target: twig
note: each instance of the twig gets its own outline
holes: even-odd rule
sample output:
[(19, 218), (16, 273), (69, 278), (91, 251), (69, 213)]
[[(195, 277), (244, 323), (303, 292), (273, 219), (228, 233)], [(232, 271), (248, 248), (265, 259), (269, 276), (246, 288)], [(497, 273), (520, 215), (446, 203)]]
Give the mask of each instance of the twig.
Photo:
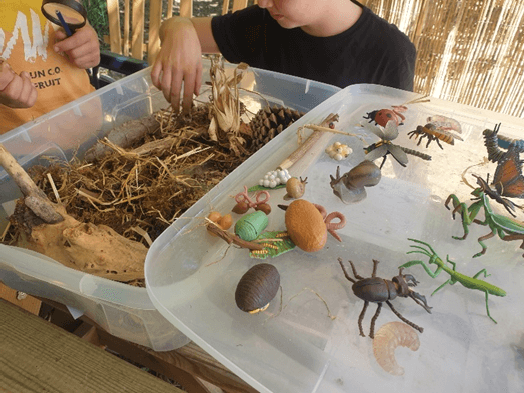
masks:
[(4, 242), (11, 225), (11, 222), (9, 221), (8, 220), (7, 225), (1, 237), (0, 238), (0, 242)]
[(47, 177), (49, 181), (56, 199), (58, 203), (62, 203), (61, 202), (60, 196), (58, 192), (55, 184), (51, 174), (49, 173), (47, 173)]
[[(282, 170), (290, 167), (296, 162), (311, 148), (312, 148), (324, 133), (324, 131), (314, 131), (293, 153), (280, 164), (277, 168)], [(331, 113), (320, 125), (320, 127), (326, 127), (332, 122), (338, 121), (338, 114)], [(328, 128), (330, 131), (332, 130)]]
[(38, 187), (27, 173), (4, 146), (0, 143), (0, 164), (17, 184), (25, 198), (24, 202), (35, 214), (47, 223), (54, 224), (63, 221), (64, 219), (56, 210), (43, 191)]
[(242, 248), (246, 248), (252, 250), (260, 250), (265, 249), (263, 245), (252, 242), (246, 241), (237, 236), (226, 231), (220, 228), (217, 224), (210, 220), (206, 216), (205, 220), (209, 222), (207, 229), (212, 233), (216, 235), (224, 240), (229, 244), (233, 243), (234, 244)]
[(299, 127), (299, 131), (303, 128), (307, 128), (311, 129), (315, 131), (329, 132), (349, 136), (359, 137), (359, 135), (352, 133), (341, 131), (327, 127), (311, 124), (306, 124), (306, 125)]
[(150, 237), (148, 233), (145, 230), (138, 226), (134, 226), (136, 227), (132, 227), (129, 229), (137, 233), (143, 237), (145, 239), (149, 246), (151, 246), (153, 242)]
[(400, 106), (406, 106), (404, 105), (419, 103), (430, 102), (430, 99), (426, 98), (429, 97), (429, 94), (426, 94), (426, 95), (419, 97), (416, 98), (407, 102), (404, 103)]

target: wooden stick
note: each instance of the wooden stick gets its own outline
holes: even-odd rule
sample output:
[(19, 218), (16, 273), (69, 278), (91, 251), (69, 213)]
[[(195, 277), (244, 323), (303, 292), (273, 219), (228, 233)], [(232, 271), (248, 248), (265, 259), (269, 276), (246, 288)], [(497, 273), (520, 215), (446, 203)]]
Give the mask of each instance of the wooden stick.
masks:
[[(290, 167), (302, 157), (320, 138), (324, 134), (325, 130), (316, 130), (301, 145), (287, 158), (280, 164), (277, 168), (282, 170)], [(319, 126), (331, 130), (328, 127), (331, 122), (338, 121), (338, 114), (331, 113)]]
[(246, 241), (233, 234), (230, 233), (222, 229), (212, 221), (206, 218), (209, 222), (208, 227), (207, 225), (207, 230), (216, 235), (224, 240), (229, 244), (233, 243), (239, 247), (246, 248), (252, 250), (260, 250), (265, 249), (263, 245), (252, 242)]
[(350, 136), (359, 137), (357, 134), (341, 131), (327, 127), (311, 124), (307, 124), (303, 126), (298, 129), (307, 128), (308, 128), (315, 131), (329, 132), (337, 134), (341, 134), (343, 135)]
[(5, 148), (3, 144), (0, 144), (0, 166), (3, 166), (6, 171), (16, 183), (25, 197), (25, 204), (39, 217), (47, 223), (54, 224), (62, 221), (65, 219), (56, 210), (45, 194), (34, 182), (27, 173), (14, 158), (9, 151)]

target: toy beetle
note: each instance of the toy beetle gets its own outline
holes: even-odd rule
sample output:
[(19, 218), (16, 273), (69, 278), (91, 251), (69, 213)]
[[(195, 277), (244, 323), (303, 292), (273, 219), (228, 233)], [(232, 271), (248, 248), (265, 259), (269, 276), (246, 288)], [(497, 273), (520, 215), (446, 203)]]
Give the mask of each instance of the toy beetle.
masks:
[(422, 103), (431, 101), (425, 96), (421, 96), (423, 97), (418, 97), (401, 105), (396, 105), (392, 106), (392, 109), (385, 109), (375, 110), (367, 113), (367, 116), (362, 116), (366, 119), (370, 119), (369, 124), (373, 121), (380, 126), (385, 127), (389, 120), (394, 121), (397, 126), (402, 125), (405, 117), (401, 112), (406, 112), (408, 108), (406, 105), (411, 104)]
[(427, 304), (425, 297), (413, 291), (410, 287), (414, 286), (418, 283), (412, 274), (402, 274), (403, 268), (399, 268), (399, 275), (394, 277), (390, 281), (376, 276), (376, 272), (379, 261), (373, 260), (374, 265), (372, 275), (369, 279), (358, 275), (352, 261), (349, 262), (352, 268), (353, 274), (357, 280), (350, 277), (342, 262), (341, 258), (337, 258), (347, 280), (353, 283), (352, 288), (354, 294), (365, 302), (358, 321), (360, 335), (365, 337), (362, 326), (362, 322), (369, 302), (377, 303), (377, 310), (371, 321), (369, 338), (374, 338), (374, 333), (375, 323), (381, 310), (383, 301), (388, 305), (396, 316), (404, 322), (422, 333), (423, 328), (416, 325), (405, 318), (394, 308), (390, 301), (398, 296), (403, 297), (411, 297), (416, 303), (420, 305), (429, 313), (431, 308)]
[(394, 110), (388, 109), (384, 109), (372, 111), (367, 113), (367, 116), (364, 116), (364, 119), (370, 119), (369, 122), (375, 121), (375, 124), (385, 127), (388, 121), (393, 120), (397, 126), (402, 125), (404, 120), (405, 120), (405, 116), (400, 113), (400, 111), (404, 111), (408, 108), (402, 106), (394, 107)]

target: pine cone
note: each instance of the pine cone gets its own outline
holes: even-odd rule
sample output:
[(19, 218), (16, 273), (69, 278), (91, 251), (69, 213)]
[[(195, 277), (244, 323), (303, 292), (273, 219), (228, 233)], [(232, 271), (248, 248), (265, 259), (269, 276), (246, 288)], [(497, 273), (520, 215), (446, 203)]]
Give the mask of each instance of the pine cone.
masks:
[(255, 152), (297, 120), (304, 115), (304, 112), (300, 112), (286, 107), (279, 107), (275, 106), (260, 109), (253, 119), (252, 119), (250, 124), (253, 136), (250, 147), (251, 152)]

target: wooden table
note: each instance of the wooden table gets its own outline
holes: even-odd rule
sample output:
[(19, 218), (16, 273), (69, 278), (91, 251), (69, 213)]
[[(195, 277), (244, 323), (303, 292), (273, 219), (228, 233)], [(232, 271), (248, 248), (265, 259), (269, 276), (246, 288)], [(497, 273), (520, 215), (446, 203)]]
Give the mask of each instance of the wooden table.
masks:
[[(120, 359), (100, 348), (106, 348), (132, 361), (178, 382), (189, 392), (202, 393), (256, 393), (257, 391), (251, 387), (194, 343), (192, 342), (179, 349), (165, 352), (157, 352), (151, 349), (111, 335), (87, 317), (80, 317), (82, 324), (71, 333), (0, 299), (0, 346), (2, 347), (0, 355), (0, 393), (4, 384), (2, 380), (5, 367), (11, 364), (16, 365), (12, 372), (20, 377), (10, 377), (11, 371), (7, 374), (14, 382), (21, 383), (17, 378), (24, 378), (24, 359), (33, 357), (36, 353), (44, 365), (54, 364), (53, 359), (79, 358), (74, 354), (80, 350), (76, 347), (67, 347), (62, 344), (45, 344), (49, 341), (58, 340), (81, 343), (81, 353), (88, 350), (96, 351), (89, 360), (90, 363), (103, 364), (108, 356), (121, 364)], [(72, 366), (72, 360), (68, 360), (64, 363), (72, 367), (56, 373), (56, 376), (68, 380), (73, 377), (74, 371), (86, 374), (79, 366)], [(67, 308), (62, 304), (42, 298), (38, 298), (43, 302), (54, 307), (61, 312), (69, 314)], [(83, 392), (83, 390), (73, 390), (70, 384), (65, 384), (66, 390), (59, 390), (60, 384), (47, 391), (58, 392)], [(47, 349), (57, 347), (65, 348), (54, 355), (46, 354)], [(46, 390), (18, 390), (18, 385), (12, 388), (14, 392), (38, 392)], [(90, 392), (96, 391), (113, 392), (102, 384), (100, 389), (91, 389)], [(26, 346), (27, 351), (17, 352), (16, 345)], [(25, 327), (18, 332), (18, 326), (36, 326), (28, 331)], [(3, 350), (4, 342), (9, 342), (9, 352)], [(19, 363), (13, 363), (10, 357), (16, 355)], [(109, 363), (103, 368), (111, 371), (107, 377), (113, 372)], [(40, 377), (38, 373), (30, 376), (38, 381)], [(157, 378), (152, 378), (172, 388), (173, 387)], [(141, 371), (124, 361), (132, 370)], [(134, 388), (140, 388), (140, 384), (133, 382)], [(151, 390), (146, 392), (156, 391), (161, 392), (166, 390)], [(61, 367), (63, 362), (56, 365)], [(128, 390), (132, 392), (141, 390)], [(144, 372), (148, 377), (152, 376)], [(68, 353), (64, 352), (66, 347)], [(94, 360), (99, 358), (104, 360)]]
[(46, 392), (61, 393), (126, 392), (135, 393), (144, 392), (175, 393), (183, 391), (165, 382), (62, 329), (0, 298), (0, 392), (41, 393)]

